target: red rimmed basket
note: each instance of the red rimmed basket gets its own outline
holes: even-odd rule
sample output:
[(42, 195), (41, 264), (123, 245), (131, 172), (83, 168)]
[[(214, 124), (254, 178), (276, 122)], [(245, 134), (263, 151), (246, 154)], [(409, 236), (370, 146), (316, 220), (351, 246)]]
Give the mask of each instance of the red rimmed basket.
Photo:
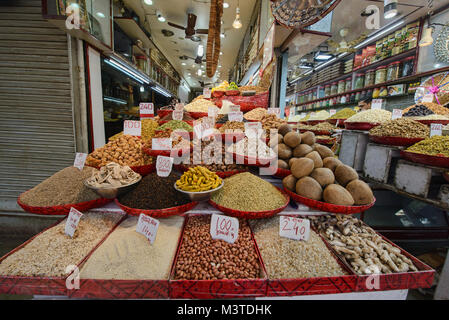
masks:
[(215, 128), (219, 128), (223, 126), (225, 124), (223, 123), (216, 123), (215, 126)]
[[(247, 172), (250, 170), (233, 170), (231, 171), (212, 171), (215, 172), (220, 178), (224, 179), (227, 178), (236, 174)], [(187, 171), (189, 168), (189, 167), (182, 165), (176, 165), (174, 166), (176, 170), (183, 172)]]
[(291, 174), (291, 170), (287, 169), (278, 168), (275, 174), (273, 175), (280, 178), (284, 178)]
[(179, 206), (169, 208), (159, 209), (144, 209), (130, 208), (126, 206), (121, 204), (116, 198), (115, 203), (124, 211), (129, 215), (138, 216), (141, 214), (144, 214), (151, 217), (158, 218), (162, 218), (171, 216), (176, 215), (180, 215), (193, 209), (199, 202), (192, 202)]
[(211, 93), (212, 97), (216, 98), (220, 98), (224, 96), (225, 95), (225, 91), (222, 91), (216, 90)]
[(175, 110), (169, 109), (159, 109), (158, 111), (157, 109), (157, 114), (161, 119), (169, 114), (170, 114)]
[(208, 117), (208, 112), (189, 112), (190, 116), (193, 118), (197, 119), (205, 117)]
[(441, 156), (434, 156), (405, 151), (400, 151), (400, 153), (401, 157), (412, 162), (419, 163), (432, 166), (440, 167), (449, 168), (449, 157)]
[(323, 122), (326, 122), (326, 120), (307, 120), (307, 125), (316, 125)]
[(83, 202), (75, 204), (70, 204), (54, 206), (41, 207), (35, 206), (31, 206), (27, 205), (20, 201), (21, 196), (25, 193), (23, 193), (17, 198), (17, 203), (24, 211), (35, 214), (44, 215), (68, 215), (72, 207), (82, 212), (88, 211), (90, 209), (101, 207), (112, 201), (112, 199), (99, 198), (94, 200)]
[[(148, 155), (153, 157), (162, 156), (170, 157), (171, 155), (171, 151), (169, 150), (155, 150), (144, 147), (142, 147), (142, 152), (146, 153)], [(191, 154), (193, 151), (193, 146), (191, 146), (190, 150), (186, 149), (175, 149), (177, 152), (176, 156), (181, 157), (182, 154), (187, 153), (188, 150)]]
[[(175, 132), (176, 133), (185, 139), (187, 139), (187, 138), (191, 140), (193, 139), (194, 133), (193, 131), (189, 132), (180, 131), (182, 132), (176, 132), (176, 129)], [(161, 133), (166, 131), (163, 130), (156, 130), (155, 133), (156, 134)]]
[[(131, 169), (135, 172), (141, 175), (141, 176), (145, 176), (155, 171), (155, 164), (147, 164), (149, 165), (137, 166), (130, 166)], [(97, 169), (99, 170), (100, 168), (101, 167), (88, 165), (86, 163), (86, 166), (92, 167)]]
[(226, 90), (225, 93), (226, 96), (238, 96), (240, 95), (240, 91), (238, 90)]
[(282, 212), (286, 208), (290, 201), (290, 196), (281, 189), (276, 187), (284, 196), (286, 199), (286, 204), (281, 207), (277, 209), (272, 210), (255, 212), (251, 212), (236, 210), (224, 207), (218, 204), (211, 200), (209, 200), (209, 204), (218, 210), (230, 216), (247, 219), (251, 219), (268, 218), (274, 216), (278, 213)]
[(326, 145), (332, 145), (336, 142), (336, 138), (331, 138), (329, 139), (316, 139), (316, 143)]
[(392, 136), (388, 137), (384, 137), (369, 135), (370, 140), (376, 143), (385, 145), (402, 146), (410, 146), (420, 141), (424, 140), (424, 138), (415, 138), (395, 137)]
[(381, 124), (377, 123), (361, 122), (345, 122), (345, 129), (350, 130), (356, 130), (367, 131)]
[(350, 206), (336, 205), (303, 197), (285, 188), (284, 190), (292, 199), (305, 205), (312, 208), (325, 212), (337, 213), (342, 214), (353, 214), (360, 213), (366, 211), (374, 205), (376, 201), (376, 198), (371, 204), (360, 206)]
[(445, 125), (449, 124), (449, 120), (415, 120), (419, 122), (430, 126), (432, 124), (440, 124)]
[[(331, 124), (336, 125), (338, 127), (344, 128), (344, 122), (348, 119), (327, 119), (326, 121)], [(337, 124), (338, 121), (338, 126)]]

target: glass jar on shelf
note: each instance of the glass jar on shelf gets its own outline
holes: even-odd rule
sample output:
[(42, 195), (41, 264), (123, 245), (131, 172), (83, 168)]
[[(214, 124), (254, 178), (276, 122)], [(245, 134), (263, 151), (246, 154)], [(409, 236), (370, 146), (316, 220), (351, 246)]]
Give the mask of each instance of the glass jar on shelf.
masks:
[(365, 87), (367, 87), (371, 86), (375, 84), (375, 70), (373, 69), (366, 71), (365, 80)]
[(312, 100), (316, 100), (317, 98), (317, 90), (315, 89), (316, 90), (312, 90)]
[(376, 85), (382, 83), (386, 82), (387, 71), (386, 66), (380, 66), (376, 69), (375, 82)]
[(331, 95), (331, 86), (332, 85), (328, 84), (326, 85), (325, 86), (325, 97), (327, 97)]
[(324, 98), (325, 96), (325, 87), (323, 86), (319, 86), (318, 91), (318, 98)]
[(359, 92), (355, 93), (355, 102), (361, 101), (360, 100), (361, 94), (360, 90)]
[(367, 90), (366, 92), (365, 90), (361, 92), (360, 95), (360, 100), (365, 100), (366, 98)]
[(347, 92), (352, 90), (352, 77), (348, 77), (345, 82), (345, 91)]
[(364, 86), (365, 79), (365, 75), (363, 73), (360, 73), (356, 74), (355, 84), (354, 89), (357, 90), (362, 89)]
[(338, 86), (337, 93), (340, 94), (344, 92), (345, 92), (345, 80), (341, 80), (338, 82)]
[(414, 63), (415, 57), (412, 56), (412, 57), (405, 58), (403, 61), (402, 71), (401, 76), (404, 77), (411, 76), (413, 73), (414, 67)]
[(356, 94), (354, 93), (353, 92), (350, 96), (350, 102), (353, 103), (356, 101), (355, 98)]
[(347, 101), (347, 95), (342, 95), (344, 96), (341, 96), (340, 102), (341, 104), (345, 104)]
[(371, 90), (367, 90), (366, 97), (367, 98), (369, 99), (372, 98), (373, 93), (373, 89), (369, 89)]
[(386, 86), (383, 86), (380, 88), (379, 97), (386, 97), (388, 95), (388, 91)]
[(380, 87), (376, 88), (373, 89), (372, 97), (373, 99), (377, 99), (379, 97), (380, 91)]
[(331, 85), (330, 95), (334, 95), (337, 94), (338, 90), (338, 87), (337, 82), (333, 82)]
[(393, 81), (398, 79), (399, 77), (400, 65), (400, 61), (396, 61), (388, 65), (387, 72), (387, 77), (386, 81)]

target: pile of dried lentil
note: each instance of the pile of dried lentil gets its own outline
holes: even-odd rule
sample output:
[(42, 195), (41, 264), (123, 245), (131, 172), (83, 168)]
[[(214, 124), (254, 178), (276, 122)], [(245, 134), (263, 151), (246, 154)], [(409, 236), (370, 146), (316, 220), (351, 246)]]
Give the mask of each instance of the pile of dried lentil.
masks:
[(156, 238), (153, 244), (149, 246), (148, 239), (143, 235), (136, 232), (138, 217), (129, 217), (116, 228), (107, 239), (91, 256), (81, 270), (81, 278), (86, 279), (120, 279), (124, 280), (147, 279), (168, 279), (172, 262), (176, 253), (177, 246), (183, 223), (184, 218), (178, 216), (174, 216), (169, 218), (159, 219), (159, 225)]
[(393, 137), (416, 138), (426, 138), (430, 135), (430, 130), (428, 126), (413, 120), (405, 118), (401, 118), (397, 119), (388, 121), (381, 125), (373, 128), (369, 131), (370, 135), (384, 137)]
[(25, 204), (31, 206), (37, 206), (41, 207), (62, 205), (69, 204), (74, 204), (94, 200), (100, 198), (95, 192), (84, 185), (84, 181), (92, 176), (96, 169), (91, 167), (84, 167), (82, 171), (72, 166), (62, 169), (22, 195), (19, 200)]
[(180, 206), (191, 202), (188, 196), (185, 194), (178, 192), (174, 187), (175, 182), (180, 178), (180, 174), (173, 171), (168, 177), (159, 177), (156, 172), (151, 173), (143, 178), (136, 188), (128, 193), (118, 197), (119, 202), (127, 207), (139, 209), (162, 209)]
[(237, 240), (232, 244), (226, 242), (221, 240), (212, 240), (210, 233), (210, 223), (211, 219), (210, 215), (191, 216), (184, 230), (182, 243), (176, 263), (175, 270), (175, 279), (196, 280), (237, 279), (254, 279), (259, 277), (260, 273), (260, 266), (258, 258), (251, 235), (250, 229), (246, 220), (239, 219), (239, 232)]
[(309, 241), (299, 241), (286, 238), (279, 236), (279, 216), (274, 218), (255, 220), (250, 221), (256, 241), (269, 277), (273, 279), (296, 278), (331, 277), (345, 275), (347, 274), (338, 263), (326, 246), (321, 238), (311, 229)]
[(102, 213), (87, 212), (80, 220), (73, 238), (65, 234), (65, 228), (66, 218), (56, 226), (45, 231), (34, 239), (24, 247), (8, 257), (0, 263), (0, 275), (19, 276), (52, 277), (58, 277), (67, 276), (66, 271), (67, 266), (72, 265), (77, 265), (100, 241), (119, 221), (123, 217), (122, 214), (101, 212)]
[(284, 196), (278, 189), (268, 182), (248, 172), (237, 174), (224, 180), (224, 184), (222, 188), (211, 195), (211, 200), (224, 207), (242, 211), (252, 212), (274, 210), (279, 208), (285, 205), (286, 199)]

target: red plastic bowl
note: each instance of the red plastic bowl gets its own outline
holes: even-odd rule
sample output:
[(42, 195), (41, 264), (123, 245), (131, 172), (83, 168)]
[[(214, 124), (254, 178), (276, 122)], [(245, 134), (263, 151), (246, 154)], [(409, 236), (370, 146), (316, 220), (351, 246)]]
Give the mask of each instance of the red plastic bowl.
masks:
[(180, 206), (168, 208), (160, 209), (156, 209), (150, 210), (142, 209), (130, 208), (121, 204), (116, 198), (115, 203), (124, 211), (129, 214), (135, 216), (139, 216), (140, 214), (144, 214), (151, 217), (160, 218), (167, 217), (175, 215), (180, 215), (184, 213), (193, 209), (199, 202), (191, 202)]
[(296, 201), (304, 204), (309, 207), (320, 210), (321, 211), (334, 213), (347, 214), (354, 214), (363, 212), (367, 210), (372, 207), (376, 203), (376, 198), (371, 204), (360, 206), (350, 206), (336, 205), (328, 203), (307, 198), (301, 196), (285, 188), (283, 189), (292, 199)]
[(22, 193), (17, 200), (18, 205), (25, 211), (31, 213), (42, 215), (68, 215), (72, 207), (82, 212), (95, 208), (101, 207), (112, 201), (112, 199), (108, 199), (102, 198), (75, 204), (69, 204), (63, 205), (42, 207), (34, 206), (30, 206), (23, 203), (20, 199), (24, 193)]
[(412, 162), (414, 162), (432, 166), (440, 167), (449, 168), (449, 157), (441, 156), (434, 156), (405, 151), (401, 151), (400, 153), (401, 157)]
[(227, 215), (239, 218), (250, 219), (268, 218), (273, 216), (282, 211), (286, 208), (289, 203), (290, 199), (289, 195), (279, 188), (275, 187), (286, 197), (286, 203), (281, 207), (277, 209), (265, 211), (251, 212), (241, 211), (223, 207), (219, 205), (211, 200), (209, 200), (209, 204), (210, 204), (217, 209), (222, 212), (227, 214)]
[(309, 125), (314, 125), (324, 122), (326, 122), (326, 120), (308, 120), (307, 123)]
[(236, 96), (240, 95), (240, 91), (238, 90), (227, 90), (226, 92), (225, 90), (225, 95), (228, 96)]
[(381, 124), (377, 123), (359, 122), (345, 122), (345, 128), (348, 130), (356, 130), (367, 131)]
[(167, 115), (173, 112), (175, 110), (167, 109), (159, 109), (158, 111), (157, 109), (157, 114), (161, 119)]
[(433, 124), (433, 123), (437, 124), (441, 124), (445, 125), (449, 124), (449, 120), (415, 120), (417, 121), (424, 124), (429, 125)]
[(197, 119), (205, 117), (208, 117), (208, 113), (202, 112), (189, 112), (190, 116), (193, 118)]
[[(171, 155), (171, 151), (169, 150), (154, 150), (147, 148), (143, 147), (141, 151), (153, 157), (162, 156), (170, 157)], [(180, 154), (184, 154), (189, 150), (185, 149), (174, 149), (177, 150), (177, 155), (175, 155), (179, 157), (182, 155)], [(190, 148), (190, 153), (194, 152), (193, 151), (193, 147)]]
[(338, 127), (344, 128), (345, 127), (344, 125), (344, 121), (345, 123), (346, 119), (329, 119), (325, 121), (330, 122), (328, 123), (332, 124), (337, 126), (337, 120), (338, 122)]
[(424, 140), (424, 138), (414, 138), (394, 137), (384, 137), (369, 135), (370, 140), (376, 143), (380, 144), (398, 146), (409, 146), (414, 144), (420, 141)]

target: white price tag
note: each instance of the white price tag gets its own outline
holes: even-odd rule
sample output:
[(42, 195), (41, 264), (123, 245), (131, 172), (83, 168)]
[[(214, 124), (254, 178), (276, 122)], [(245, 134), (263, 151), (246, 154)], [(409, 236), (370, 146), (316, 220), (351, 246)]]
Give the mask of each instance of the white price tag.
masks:
[(175, 120), (182, 120), (183, 118), (183, 111), (175, 110), (174, 110), (172, 114), (172, 119)]
[(442, 135), (442, 131), (443, 125), (441, 124), (433, 123), (431, 124), (430, 137), (437, 135)]
[(236, 241), (238, 237), (239, 227), (239, 222), (237, 218), (221, 215), (216, 214), (212, 214), (210, 228), (210, 232), (212, 239), (217, 240), (223, 240), (227, 242), (232, 244)]
[(267, 113), (270, 114), (274, 114), (278, 117), (280, 117), (281, 112), (280, 108), (268, 108), (268, 109)]
[(218, 107), (214, 106), (209, 106), (208, 109), (208, 117), (213, 117), (214, 119), (217, 115), (219, 110), (218, 111)]
[(141, 121), (124, 120), (124, 127), (123, 134), (126, 135), (141, 136)]
[(229, 112), (228, 115), (228, 119), (229, 121), (233, 121), (242, 122), (243, 120), (243, 113), (241, 112)]
[(65, 234), (69, 235), (72, 238), (81, 218), (83, 215), (81, 212), (72, 207), (67, 218), (65, 226)]
[(184, 111), (184, 104), (182, 103), (178, 103), (175, 105), (175, 109), (173, 110), (180, 111)]
[(158, 156), (157, 158), (156, 165), (157, 175), (161, 177), (168, 177), (170, 174), (172, 170), (172, 167), (174, 160), (173, 158), (164, 156)]
[(308, 241), (310, 236), (310, 220), (306, 219), (301, 219), (296, 217), (280, 216), (279, 235), (283, 237), (295, 240), (303, 240)]
[(240, 105), (232, 105), (229, 107), (230, 111), (231, 112), (240, 112)]
[(139, 106), (140, 114), (140, 118), (149, 118), (154, 116), (154, 107), (153, 103), (140, 103)]
[(391, 120), (392, 119), (393, 120), (397, 119), (402, 118), (402, 110), (400, 109), (393, 109), (392, 116)]
[(172, 139), (170, 138), (152, 138), (152, 150), (169, 150), (169, 152), (172, 148)]
[(422, 97), (422, 102), (425, 103), (432, 103), (434, 99), (434, 94), (425, 94), (423, 98)]
[(371, 105), (371, 109), (382, 109), (383, 103), (383, 99), (373, 99)]
[(209, 88), (204, 88), (203, 91), (203, 97), (207, 99), (210, 99), (211, 97), (211, 89)]
[(336, 109), (333, 109), (329, 110), (329, 112), (330, 116), (334, 115), (336, 113)]
[(254, 137), (258, 135), (259, 133), (262, 134), (262, 123), (260, 122), (246, 122), (244, 123), (245, 129), (245, 135), (248, 137)]
[(153, 243), (156, 238), (157, 233), (159, 224), (159, 221), (144, 214), (140, 214), (136, 229), (136, 233), (137, 232), (143, 235), (149, 240), (150, 244), (154, 244)]
[(84, 164), (85, 166), (85, 161), (88, 155), (87, 153), (76, 153), (76, 155), (73, 166), (79, 169), (79, 170), (83, 170)]
[(306, 115), (306, 113), (302, 112), (300, 115), (301, 119), (305, 117)]

